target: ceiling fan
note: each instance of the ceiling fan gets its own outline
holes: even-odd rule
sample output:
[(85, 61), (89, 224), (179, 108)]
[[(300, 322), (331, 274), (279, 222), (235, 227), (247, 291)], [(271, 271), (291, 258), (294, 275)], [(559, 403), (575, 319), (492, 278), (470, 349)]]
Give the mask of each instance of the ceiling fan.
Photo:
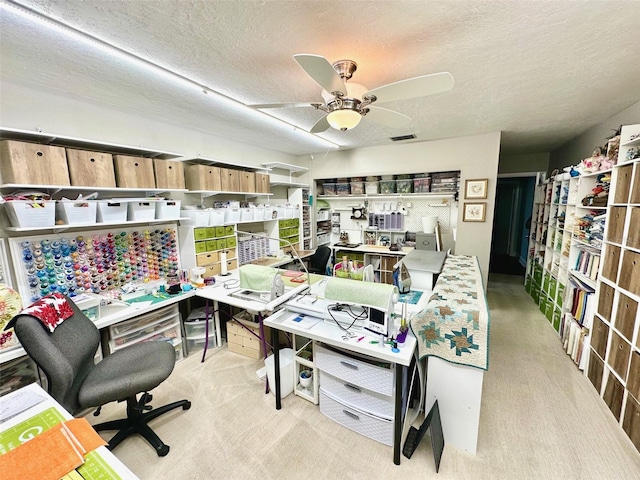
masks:
[(410, 78), (392, 83), (369, 90), (363, 85), (349, 81), (357, 68), (356, 62), (349, 60), (340, 60), (330, 65), (327, 59), (319, 55), (309, 54), (297, 54), (293, 56), (298, 65), (323, 89), (321, 93), (325, 102), (306, 102), (267, 104), (254, 104), (249, 106), (256, 109), (294, 107), (312, 107), (327, 113), (311, 128), (310, 133), (319, 133), (325, 131), (331, 127), (343, 131), (351, 129), (358, 125), (362, 117), (366, 116), (377, 123), (387, 126), (400, 127), (410, 122), (411, 118), (401, 113), (377, 106), (378, 104), (436, 94), (452, 90), (455, 81), (449, 72), (443, 72)]

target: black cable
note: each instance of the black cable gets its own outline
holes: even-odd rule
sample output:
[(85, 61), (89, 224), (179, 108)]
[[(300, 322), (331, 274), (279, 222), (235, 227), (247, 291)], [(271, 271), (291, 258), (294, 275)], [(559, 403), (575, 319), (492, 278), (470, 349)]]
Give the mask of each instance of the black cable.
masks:
[[(366, 309), (356, 315), (351, 309), (351, 305), (347, 304), (341, 304), (337, 303), (328, 306), (327, 311), (332, 320), (344, 331), (347, 332), (351, 329), (357, 320), (367, 318)], [(342, 311), (342, 305), (346, 306), (348, 311), (346, 313), (353, 318), (353, 320), (350, 325), (346, 328), (342, 326), (338, 320), (333, 316), (331, 312), (333, 307), (334, 308), (339, 311)]]

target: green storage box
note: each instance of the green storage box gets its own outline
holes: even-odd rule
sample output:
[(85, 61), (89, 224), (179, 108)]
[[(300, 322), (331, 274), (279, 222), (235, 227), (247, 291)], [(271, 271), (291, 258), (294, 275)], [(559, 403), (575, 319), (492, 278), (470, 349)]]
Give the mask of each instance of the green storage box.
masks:
[(208, 238), (207, 233), (207, 228), (205, 227), (201, 227), (199, 228), (195, 228), (194, 231), (194, 236), (195, 240), (204, 240)]
[(536, 263), (534, 266), (534, 271), (533, 275), (534, 281), (540, 285), (542, 284), (543, 272), (542, 267), (540, 264)]
[(209, 253), (218, 249), (217, 244), (217, 240), (215, 239), (210, 239), (206, 241), (206, 248)]
[(237, 243), (236, 238), (237, 237), (234, 236), (226, 238), (226, 248), (233, 248), (235, 247)]
[(562, 305), (563, 303), (565, 289), (565, 285), (562, 284), (558, 282), (558, 284), (556, 294), (556, 302), (558, 305)]
[(234, 235), (234, 227), (233, 225), (229, 225), (224, 227), (225, 229), (225, 235), (228, 236)]
[(543, 278), (542, 289), (545, 293), (550, 294), (549, 285), (550, 287), (550, 280), (551, 276), (548, 272), (544, 274)]
[(215, 230), (216, 232), (216, 227), (208, 227), (206, 228), (207, 234), (207, 238), (212, 238), (216, 237)]
[(220, 239), (218, 239), (216, 240), (217, 246), (216, 244), (216, 249), (219, 250), (227, 248), (227, 240), (224, 238)]
[(545, 307), (545, 315), (550, 323), (553, 321), (554, 307), (555, 306), (551, 299), (547, 299), (547, 301)]
[(550, 295), (552, 299), (556, 298), (557, 280), (557, 279), (552, 276), (550, 279), (549, 286), (549, 295)]
[(208, 251), (207, 249), (206, 242), (204, 241), (197, 241), (199, 242), (195, 242), (195, 250), (196, 254), (202, 253), (206, 253)]
[(561, 319), (562, 314), (560, 309), (559, 308), (555, 308), (553, 314), (553, 319), (552, 323), (555, 330), (559, 332), (560, 325)]
[(221, 237), (225, 236), (225, 226), (219, 226), (215, 227), (215, 237)]
[(532, 280), (532, 279), (531, 275), (528, 275), (525, 280), (525, 289), (528, 294), (531, 294)]

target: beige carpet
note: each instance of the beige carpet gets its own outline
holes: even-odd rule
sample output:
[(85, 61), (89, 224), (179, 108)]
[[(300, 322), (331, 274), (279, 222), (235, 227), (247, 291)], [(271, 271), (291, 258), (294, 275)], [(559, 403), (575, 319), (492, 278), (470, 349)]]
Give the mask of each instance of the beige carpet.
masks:
[[(183, 398), (191, 399), (193, 406), (189, 411), (177, 410), (154, 421), (152, 427), (172, 449), (166, 458), (158, 458), (152, 448), (138, 436), (127, 440), (113, 452), (143, 480), (170, 479), (387, 479), (437, 478), (442, 479), (577, 479), (619, 480), (640, 478), (640, 456), (588, 381), (561, 350), (557, 335), (526, 293), (519, 277), (496, 275), (491, 277), (488, 291), (491, 319), (489, 371), (485, 375), (478, 449), (475, 457), (445, 445), (439, 472), (436, 476), (429, 438), (425, 438), (409, 460), (403, 457), (401, 466), (393, 465), (391, 448), (354, 433), (323, 416), (316, 406), (293, 394), (283, 399), (283, 410), (275, 411), (274, 396), (264, 394), (264, 384), (254, 373), (263, 363), (221, 349), (209, 353), (205, 363), (195, 354), (180, 362), (169, 379), (153, 392), (155, 406)], [(104, 408), (101, 417), (88, 417), (93, 424), (122, 414), (123, 406), (112, 404)]]

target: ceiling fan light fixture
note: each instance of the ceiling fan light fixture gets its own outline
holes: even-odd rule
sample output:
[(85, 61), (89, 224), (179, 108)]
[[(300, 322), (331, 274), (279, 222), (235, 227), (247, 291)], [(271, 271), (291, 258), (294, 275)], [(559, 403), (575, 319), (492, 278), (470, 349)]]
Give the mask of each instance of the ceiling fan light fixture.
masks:
[(343, 131), (351, 129), (357, 126), (361, 119), (361, 114), (354, 110), (348, 109), (344, 109), (340, 110), (334, 110), (327, 115), (327, 121), (332, 128)]

